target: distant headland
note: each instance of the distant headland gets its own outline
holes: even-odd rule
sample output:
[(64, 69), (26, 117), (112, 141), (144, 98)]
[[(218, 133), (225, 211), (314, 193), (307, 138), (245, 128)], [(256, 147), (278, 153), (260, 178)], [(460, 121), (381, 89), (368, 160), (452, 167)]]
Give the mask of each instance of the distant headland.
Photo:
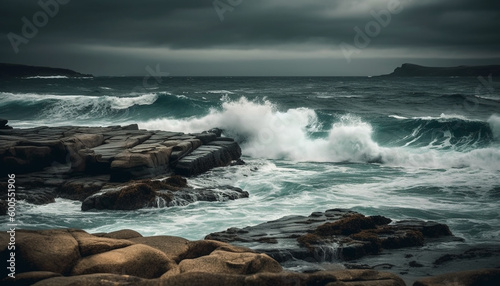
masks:
[(404, 63), (401, 67), (397, 67), (391, 74), (383, 75), (381, 76), (400, 77), (444, 77), (457, 76), (461, 77), (474, 76), (487, 76), (491, 75), (496, 77), (500, 75), (500, 65), (472, 66), (443, 67), (430, 67), (407, 63)]
[(23, 78), (28, 77), (59, 77), (57, 76), (66, 77), (70, 77), (74, 78), (83, 77), (94, 77), (90, 74), (83, 74), (72, 70), (60, 68), (43, 67), (4, 63), (0, 63), (0, 78), (13, 77), (19, 77)]

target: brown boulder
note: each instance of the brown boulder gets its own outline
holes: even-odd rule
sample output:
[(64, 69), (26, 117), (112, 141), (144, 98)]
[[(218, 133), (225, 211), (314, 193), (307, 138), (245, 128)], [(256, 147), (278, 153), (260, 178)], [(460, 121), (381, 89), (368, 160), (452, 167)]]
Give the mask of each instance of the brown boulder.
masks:
[(248, 253), (236, 253), (219, 250), (215, 250), (210, 255), (204, 256), (194, 259), (188, 259), (182, 260), (179, 264), (179, 269), (180, 273), (191, 272), (225, 273), (228, 274), (252, 274), (264, 272), (270, 272), (274, 273), (282, 271), (282, 267), (274, 260), (265, 254)]
[(32, 285), (38, 282), (43, 280), (62, 276), (60, 273), (57, 273), (45, 271), (34, 271), (32, 272), (17, 273), (14, 279), (9, 277), (5, 278), (1, 281), (0, 281), (2, 285), (6, 286), (11, 285), (17, 285), (15, 286), (24, 285)]
[(79, 248), (77, 242), (69, 230), (52, 230), (32, 231), (20, 230), (16, 232), (16, 261), (19, 261), (16, 269), (18, 273), (22, 272), (39, 271), (47, 271), (64, 274), (68, 274), (76, 263), (80, 257)]
[[(251, 285), (245, 283), (245, 276), (241, 275), (235, 275), (219, 273), (193, 272), (184, 273), (163, 279), (163, 278), (156, 281), (152, 281), (145, 285), (170, 286), (198, 286), (202, 285), (219, 286), (225, 286), (232, 285), (230, 286)], [(267, 285), (265, 284), (259, 284), (262, 285)], [(272, 284), (266, 284), (269, 285), (274, 285)], [(257, 286), (258, 284), (254, 284)]]
[(190, 242), (184, 238), (171, 236), (155, 236), (151, 237), (144, 237), (132, 238), (129, 240), (135, 243), (142, 244), (152, 247), (161, 251), (170, 259), (174, 261), (178, 262), (184, 258), (180, 257), (183, 256), (189, 251)]
[(148, 246), (140, 244), (136, 244), (128, 247), (113, 250), (103, 253), (82, 258), (73, 269), (71, 275), (79, 275), (97, 273), (125, 274), (150, 279), (159, 277), (174, 266), (176, 264), (166, 256), (163, 252)]
[(255, 252), (249, 248), (236, 246), (226, 243), (218, 241), (212, 240), (201, 240), (199, 241), (192, 241), (188, 243), (189, 249), (185, 253), (180, 255), (180, 260), (187, 259), (192, 259), (211, 254), (214, 250), (221, 250), (229, 252), (240, 253), (249, 252)]
[(89, 234), (83, 231), (79, 231), (77, 232), (73, 232), (73, 235), (79, 244), (80, 253), (82, 257), (101, 253), (116, 249), (122, 248), (133, 245), (134, 243), (128, 240), (99, 237)]
[(88, 275), (84, 275), (67, 277), (57, 277), (40, 281), (33, 285), (40, 286), (76, 286), (74, 285), (83, 286), (106, 286), (129, 285), (141, 285), (145, 280), (141, 278), (133, 276), (126, 275), (108, 274), (92, 274)]
[(443, 285), (464, 286), (496, 286), (500, 284), (500, 269), (481, 269), (475, 270), (451, 273), (425, 278), (420, 279), (415, 282), (413, 286), (439, 286)]
[(92, 234), (96, 236), (103, 237), (117, 239), (129, 239), (142, 237), (142, 235), (136, 231), (128, 229), (123, 229), (125, 230), (121, 230), (108, 233), (104, 233)]

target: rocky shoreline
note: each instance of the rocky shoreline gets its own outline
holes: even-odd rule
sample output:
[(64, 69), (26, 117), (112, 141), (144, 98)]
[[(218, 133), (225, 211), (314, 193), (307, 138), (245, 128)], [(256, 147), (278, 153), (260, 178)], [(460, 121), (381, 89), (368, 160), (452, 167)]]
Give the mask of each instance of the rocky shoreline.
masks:
[[(266, 254), (260, 253), (248, 248), (213, 240), (190, 241), (179, 237), (167, 236), (144, 237), (133, 230), (123, 230), (110, 233), (102, 233), (90, 234), (82, 230), (72, 229), (38, 230), (37, 231), (19, 230), (15, 233), (15, 258), (11, 264), (15, 269), (15, 274), (7, 268), (2, 268), (2, 285), (193, 285), (326, 285), (331, 286), (350, 285), (367, 286), (371, 285), (394, 286), (406, 285), (404, 281), (395, 274), (367, 269), (342, 269), (304, 273), (287, 271), (275, 260)], [(451, 285), (497, 285), (500, 278), (500, 268), (453, 273), (420, 279), (412, 285), (418, 286)], [(8, 233), (2, 232), (0, 236), (1, 245), (0, 256), (3, 261), (11, 259), (7, 246), (10, 238)]]
[[(0, 175), (14, 174), (21, 187), (16, 193), (17, 199), (24, 199), (33, 204), (44, 204), (53, 202), (58, 197), (83, 201), (82, 210), (99, 209), (114, 209), (127, 210), (148, 207), (165, 207), (177, 205), (184, 205), (197, 201), (223, 201), (249, 197), (248, 193), (232, 186), (217, 186), (201, 189), (190, 188), (181, 176), (191, 176), (205, 172), (213, 168), (236, 164), (243, 164), (240, 147), (233, 139), (221, 136), (221, 130), (215, 129), (196, 134), (187, 134), (176, 132), (138, 130), (137, 124), (127, 126), (91, 127), (64, 126), (60, 127), (41, 127), (25, 129), (0, 128)], [(0, 205), (5, 207), (6, 192), (0, 195)], [(8, 127), (7, 120), (0, 120), (4, 125)], [(165, 181), (157, 179), (173, 176)], [(1, 182), (0, 186), (4, 188), (6, 183)], [(5, 208), (0, 213), (5, 213)]]
[[(473, 248), (452, 252), (437, 253), (432, 246), (463, 242), (460, 238), (454, 236), (447, 226), (438, 222), (415, 220), (394, 221), (381, 215), (367, 216), (347, 209), (333, 209), (306, 216), (290, 216), (254, 226), (240, 226), (207, 235), (205, 240), (191, 241), (179, 237), (165, 236), (144, 237), (133, 230), (91, 234), (79, 229), (22, 230), (16, 229), (14, 233), (15, 249), (8, 248), (13, 236), (11, 232), (0, 232), (0, 256), (3, 261), (9, 260), (15, 253), (15, 278), (7, 276), (13, 271), (2, 267), (2, 285), (331, 285), (446, 285), (497, 285), (500, 280), (500, 265), (494, 258), (500, 255), (497, 248)], [(6, 120), (0, 120), (0, 171), (1, 175), (16, 174), (16, 199), (35, 204), (50, 204), (58, 197), (80, 201), (82, 211), (95, 210), (134, 210), (143, 208), (181, 206), (198, 201), (223, 201), (248, 198), (251, 194), (233, 186), (215, 186), (203, 188), (192, 188), (185, 177), (203, 173), (213, 168), (242, 164), (240, 147), (233, 139), (222, 137), (221, 130), (215, 129), (195, 134), (160, 131), (139, 130), (137, 125), (101, 127), (81, 127), (73, 126), (14, 129), (8, 127)], [(427, 277), (432, 273), (456, 272), (456, 263), (450, 268), (445, 267), (451, 261), (470, 261), (465, 267), (478, 270)], [(7, 192), (3, 192), (0, 198), (3, 214), (7, 213)], [(434, 262), (431, 267), (420, 257), (431, 253)], [(423, 270), (416, 276), (406, 276), (410, 268)], [(452, 271), (430, 270), (441, 266)], [(2, 182), (0, 187), (6, 191), (7, 184)]]

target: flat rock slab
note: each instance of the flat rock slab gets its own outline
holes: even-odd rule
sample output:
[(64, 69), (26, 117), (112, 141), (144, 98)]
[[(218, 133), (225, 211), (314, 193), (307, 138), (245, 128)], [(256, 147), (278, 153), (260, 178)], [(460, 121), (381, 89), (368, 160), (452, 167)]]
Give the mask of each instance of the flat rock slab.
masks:
[[(203, 173), (213, 168), (226, 166), (239, 160), (241, 153), (240, 146), (230, 138), (221, 138), (221, 131), (217, 129), (208, 132), (189, 134), (179, 132), (139, 130), (137, 123), (126, 126), (92, 127), (69, 126), (53, 127), (44, 126), (25, 129), (0, 129), (0, 175), (15, 174), (18, 182), (16, 196), (31, 203), (38, 204), (52, 203), (57, 196), (82, 201), (97, 193), (108, 184), (128, 182), (132, 180), (162, 177), (176, 174), (191, 176)], [(245, 193), (232, 190), (185, 190), (174, 195), (165, 194), (149, 204), (183, 205), (199, 200), (220, 201), (245, 197)], [(5, 214), (5, 196), (0, 196), (0, 215)], [(139, 201), (137, 206), (128, 209), (135, 209), (148, 204)], [(6, 126), (7, 120), (2, 120), (0, 125)]]
[(418, 246), (422, 246), (426, 240), (439, 237), (453, 237), (448, 227), (442, 224), (417, 220), (394, 222), (384, 217), (378, 216), (367, 217), (353, 211), (342, 209), (333, 209), (325, 212), (316, 212), (307, 217), (303, 216), (289, 216), (276, 220), (250, 227), (238, 228), (230, 228), (222, 232), (209, 234), (206, 239), (235, 243), (239, 245), (249, 247), (257, 251), (266, 253), (281, 263), (293, 260), (303, 260), (311, 262), (340, 261), (347, 261), (372, 254), (377, 254), (384, 249), (399, 248)]
[(70, 164), (72, 172), (84, 173), (92, 175), (101, 174), (111, 174), (111, 181), (125, 181), (141, 178), (149, 178), (163, 174), (175, 173), (187, 176), (197, 175), (216, 167), (226, 166), (241, 157), (241, 150), (238, 144), (229, 138), (220, 138), (220, 130), (193, 134), (186, 134), (178, 132), (139, 130), (136, 123), (128, 126), (92, 127), (65, 126), (61, 127), (41, 127), (25, 129), (0, 129), (0, 174), (14, 173), (18, 174), (35, 173), (51, 167), (56, 163), (65, 164)]

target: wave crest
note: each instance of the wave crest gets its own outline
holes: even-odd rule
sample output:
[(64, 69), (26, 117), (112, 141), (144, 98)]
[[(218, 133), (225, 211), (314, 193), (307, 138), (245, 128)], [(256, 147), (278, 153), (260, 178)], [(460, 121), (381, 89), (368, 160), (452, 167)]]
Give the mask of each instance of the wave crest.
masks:
[(170, 130), (188, 132), (198, 132), (215, 127), (223, 128), (225, 135), (236, 139), (242, 147), (244, 155), (256, 158), (281, 159), (296, 161), (335, 162), (377, 163), (392, 166), (426, 168), (471, 167), (500, 169), (500, 150), (493, 148), (486, 148), (463, 152), (452, 150), (445, 151), (434, 149), (430, 146), (417, 147), (405, 146), (387, 147), (381, 146), (373, 139), (374, 131), (371, 125), (360, 118), (349, 114), (343, 116), (327, 130), (327, 135), (320, 138), (314, 138), (322, 128), (315, 111), (307, 108), (290, 109), (286, 111), (281, 111), (269, 101), (250, 101), (243, 97), (235, 101), (224, 101), (219, 109), (213, 109), (205, 116), (185, 119), (165, 118), (148, 121), (139, 124), (143, 129)]

